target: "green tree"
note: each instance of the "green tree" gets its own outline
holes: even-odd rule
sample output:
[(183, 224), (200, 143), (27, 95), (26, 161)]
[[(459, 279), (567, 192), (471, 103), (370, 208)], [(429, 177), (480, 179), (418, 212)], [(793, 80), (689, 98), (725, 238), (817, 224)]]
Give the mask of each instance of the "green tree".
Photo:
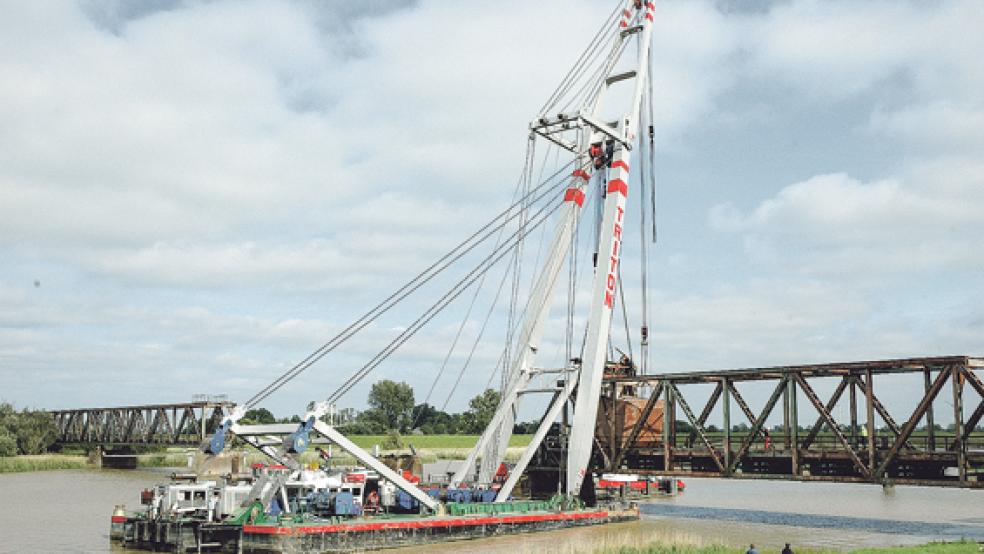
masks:
[(383, 449), (392, 450), (403, 449), (404, 445), (401, 434), (396, 429), (390, 429), (387, 434), (381, 445)]
[(0, 457), (6, 457), (15, 456), (19, 453), (15, 434), (18, 414), (11, 404), (4, 402), (0, 404)]
[(0, 457), (9, 457), (16, 456), (18, 452), (17, 442), (15, 437), (10, 432), (3, 428), (0, 428)]
[(14, 407), (9, 403), (3, 401), (0, 405), (0, 429), (4, 429), (13, 434), (13, 429), (16, 424), (16, 420), (18, 415)]
[(539, 422), (534, 420), (532, 421), (522, 422), (518, 422), (514, 424), (513, 430), (513, 434), (524, 435), (530, 435), (535, 433), (539, 426)]
[(443, 434), (452, 422), (453, 416), (443, 411), (439, 410), (430, 404), (425, 403), (414, 406), (412, 413), (413, 428), (418, 428), (425, 434)]
[(17, 417), (14, 433), (19, 451), (23, 454), (40, 454), (48, 450), (56, 441), (58, 437), (58, 431), (57, 426), (51, 414), (40, 410), (31, 410), (23, 409)]
[(249, 410), (244, 414), (242, 419), (245, 424), (272, 424), (277, 423), (277, 420), (273, 414), (267, 408), (258, 408)]
[(412, 412), (414, 405), (414, 395), (412, 387), (404, 382), (397, 383), (391, 380), (382, 380), (373, 385), (368, 397), (368, 404), (385, 425), (387, 430), (395, 429), (405, 433), (412, 423)]
[(500, 393), (490, 388), (469, 401), (469, 410), (464, 414), (467, 431), (474, 434), (481, 433), (487, 427), (493, 416), (500, 402)]

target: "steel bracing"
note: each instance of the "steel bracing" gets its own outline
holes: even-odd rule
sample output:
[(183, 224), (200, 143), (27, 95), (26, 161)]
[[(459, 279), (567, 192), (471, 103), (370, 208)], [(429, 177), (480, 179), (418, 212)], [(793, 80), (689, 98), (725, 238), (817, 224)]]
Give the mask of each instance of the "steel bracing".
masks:
[[(984, 358), (957, 356), (633, 376), (606, 376), (603, 385), (593, 461), (596, 470), (665, 475), (890, 483), (913, 483), (984, 488), (984, 428), (979, 427), (984, 413)], [(919, 399), (912, 410), (891, 414), (884, 401), (890, 395)], [(661, 430), (642, 429), (653, 422), (653, 410), (662, 410)], [(625, 398), (647, 398), (641, 408), (626, 408)], [(756, 411), (745, 401), (753, 392), (763, 407)], [(689, 399), (699, 395), (704, 403), (698, 415)], [(832, 388), (826, 400), (817, 391)], [(534, 465), (532, 471), (559, 471)], [(640, 410), (627, 419), (628, 409)]]
[(213, 432), (221, 421), (232, 409), (233, 402), (204, 400), (185, 403), (144, 405), (117, 407), (74, 409), (51, 411), (59, 432), (58, 444), (104, 445), (178, 445), (199, 446), (207, 436)]

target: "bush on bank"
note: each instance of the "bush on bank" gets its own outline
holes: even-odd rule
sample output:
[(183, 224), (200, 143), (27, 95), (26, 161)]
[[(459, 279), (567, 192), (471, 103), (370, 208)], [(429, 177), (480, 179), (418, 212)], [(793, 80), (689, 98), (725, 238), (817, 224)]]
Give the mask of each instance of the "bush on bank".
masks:
[[(923, 545), (857, 549), (846, 552), (839, 550), (794, 547), (793, 550), (798, 554), (955, 554), (978, 554), (983, 551), (984, 547), (973, 541), (962, 541), (951, 543), (932, 543)], [(597, 549), (593, 554), (740, 554), (746, 551), (747, 546), (741, 548), (718, 545), (702, 546), (674, 543), (670, 544), (655, 542), (650, 544), (638, 545), (618, 545)], [(780, 552), (778, 548), (761, 548), (757, 550), (763, 554)]]
[(0, 457), (7, 457), (19, 455), (35, 455), (47, 452), (57, 439), (58, 435), (56, 424), (50, 414), (41, 410), (30, 410), (25, 408), (18, 413), (11, 403), (2, 402), (0, 406)]

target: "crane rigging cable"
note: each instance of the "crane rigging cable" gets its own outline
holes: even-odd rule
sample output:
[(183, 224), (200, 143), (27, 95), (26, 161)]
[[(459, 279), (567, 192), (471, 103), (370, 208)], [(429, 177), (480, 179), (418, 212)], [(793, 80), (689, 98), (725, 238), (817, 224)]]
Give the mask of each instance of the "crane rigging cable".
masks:
[(563, 107), (564, 112), (574, 105), (593, 105), (599, 96), (605, 88), (603, 77), (611, 73), (625, 49), (628, 43), (624, 41), (620, 43), (616, 42), (611, 46), (607, 57), (597, 59), (598, 67), (589, 74), (585, 73), (586, 79), (577, 91)]
[(583, 76), (582, 68), (597, 56), (596, 51), (613, 39), (600, 40), (605, 32), (610, 30), (619, 18), (621, 7), (617, 6), (602, 24), (583, 52), (539, 111), (540, 117), (553, 109), (559, 101), (570, 89), (577, 80), (579, 75)]
[(651, 317), (648, 296), (648, 276), (649, 264), (648, 249), (650, 237), (647, 236), (647, 210), (646, 193), (649, 193), (649, 207), (648, 214), (651, 219), (652, 230), (651, 241), (657, 243), (656, 210), (655, 154), (655, 139), (653, 105), (653, 80), (651, 71), (648, 75), (643, 102), (648, 108), (640, 118), (638, 135), (642, 152), (641, 159), (640, 179), (642, 187), (640, 202), (640, 237), (641, 299), (640, 308), (641, 314), (640, 337), (640, 369), (642, 374), (647, 374), (649, 369), (649, 324)]
[[(568, 343), (573, 343), (572, 339), (574, 320), (574, 301), (577, 291), (578, 273), (587, 271), (587, 267), (580, 267), (577, 263), (579, 249), (584, 251), (587, 247), (583, 240), (571, 240), (571, 260), (568, 305), (567, 319), (569, 323)], [(454, 384), (440, 410), (445, 411), (464, 374), (483, 335), (490, 316), (503, 287), (509, 274), (507, 270), (503, 275), (496, 297), (493, 301), (482, 327), (474, 342), (470, 353), (458, 375)], [(507, 351), (512, 345), (507, 342), (504, 347), (495, 366), (482, 390), (488, 389), (497, 373), (504, 368), (504, 363)], [(585, 198), (585, 205), (591, 205), (595, 200), (596, 193), (600, 191), (600, 187), (588, 187), (588, 192)], [(532, 298), (528, 298), (518, 318), (519, 321), (523, 321), (531, 308)], [(573, 233), (574, 238), (582, 235), (581, 228), (575, 219)], [(571, 356), (568, 347), (565, 359), (570, 360)], [(528, 340), (528, 336), (523, 336), (519, 343)]]
[[(420, 287), (491, 236), (494, 232), (519, 216), (521, 229), (527, 208), (531, 203), (529, 199), (541, 188), (565, 169), (561, 168), (557, 173), (528, 190), (521, 198), (486, 225), (393, 293), (308, 356), (289, 369), (257, 393), (245, 403), (247, 408), (255, 406), (378, 318)], [(589, 97), (597, 97), (601, 88), (597, 77), (612, 70), (627, 42), (616, 40), (612, 37), (602, 38), (616, 23), (619, 11), (616, 7), (605, 21), (578, 60), (542, 108), (541, 113), (545, 113), (559, 103), (580, 82), (580, 86), (567, 105), (588, 91)], [(519, 272), (518, 268), (514, 275), (513, 300), (517, 296)], [(506, 218), (500, 225), (494, 227), (495, 221)], [(597, 64), (594, 72), (588, 69)], [(527, 236), (521, 233), (519, 240)], [(564, 167), (574, 164), (573, 160)], [(512, 211), (517, 207), (521, 208), (516, 212)]]
[[(474, 292), (452, 342), (430, 387), (421, 404), (428, 404), (438, 384), (446, 371), (450, 359), (458, 344), (485, 283), (488, 272), (482, 274), (482, 276)], [(524, 191), (524, 184), (532, 170), (531, 162), (533, 147), (531, 138), (527, 145), (527, 157), (513, 196), (514, 200), (517, 195)], [(538, 175), (538, 182), (542, 182), (547, 164), (547, 156), (545, 156)], [(503, 276), (503, 280), (490, 309), (494, 309), (505, 280), (508, 276), (508, 271)], [(424, 412), (421, 410), (414, 419), (410, 428), (415, 428)], [(501, 242), (504, 228), (500, 230), (493, 249), (497, 248)], [(551, 149), (557, 149), (552, 143), (548, 148), (548, 154)], [(554, 164), (556, 165), (559, 160), (555, 157)]]
[(346, 381), (327, 398), (329, 403), (334, 403), (394, 352), (476, 281), (497, 262), (511, 252), (523, 238), (549, 219), (551, 215), (566, 202), (562, 199), (558, 202), (542, 207), (534, 216), (529, 224), (509, 237), (505, 245), (484, 259), (449, 291), (436, 302), (406, 329), (390, 342), (386, 347)]
[[(508, 311), (506, 345), (511, 344), (513, 327), (513, 319), (515, 315), (515, 308), (517, 303), (521, 278), (521, 263), (525, 242), (521, 238), (516, 245), (516, 250), (513, 257), (513, 269), (509, 309)], [(531, 144), (527, 150), (527, 158), (524, 166), (528, 168), (532, 166), (535, 153), (536, 140), (532, 140), (527, 144)], [(522, 230), (525, 225), (528, 212), (528, 206), (523, 204), (520, 208), (519, 229)], [(525, 179), (521, 185), (525, 191), (529, 186), (529, 173), (524, 174)], [(508, 366), (510, 362), (509, 353), (507, 350), (506, 358), (504, 362), (504, 366)]]
[(560, 185), (566, 183), (565, 179), (553, 180), (562, 175), (574, 164), (573, 160), (559, 169), (498, 215), (485, 225), (375, 306), (312, 353), (289, 369), (257, 393), (244, 404), (248, 408), (253, 407), (374, 321), (413, 292), (428, 282), (511, 222), (519, 215), (512, 210), (533, 197), (532, 203), (537, 202), (554, 192)]
[[(487, 312), (482, 325), (460, 370), (459, 371), (454, 383), (442, 405), (441, 411), (445, 411), (447, 406), (457, 389), (465, 372), (469, 366), (474, 355), (483, 337), (489, 321), (510, 274), (508, 270), (504, 272), (496, 293)], [(503, 361), (501, 356), (497, 365)], [(489, 382), (491, 384), (491, 376)], [(494, 370), (491, 375), (494, 375)]]

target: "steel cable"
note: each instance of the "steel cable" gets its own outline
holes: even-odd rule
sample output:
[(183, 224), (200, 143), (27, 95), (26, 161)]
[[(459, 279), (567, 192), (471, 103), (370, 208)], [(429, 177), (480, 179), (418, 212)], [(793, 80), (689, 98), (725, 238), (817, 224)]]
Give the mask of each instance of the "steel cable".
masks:
[[(416, 290), (421, 287), (517, 217), (518, 213), (510, 215), (511, 211), (534, 194), (538, 194), (534, 203), (545, 197), (564, 180), (559, 181), (548, 187), (549, 183), (572, 165), (573, 161), (561, 168), (492, 220), (442, 257), (382, 301), (323, 345), (272, 382), (245, 403), (248, 408), (256, 405), (333, 350), (353, 336)], [(499, 225), (494, 224), (504, 217), (506, 218)]]
[[(447, 367), (449, 361), (459, 341), (487, 277), (487, 272), (483, 274), (477, 286), (467, 309), (457, 330), (454, 338), (442, 362), (441, 366), (430, 387), (427, 394), (421, 404), (428, 404)], [(533, 146), (528, 142), (527, 149), (528, 154), (514, 194), (514, 199), (522, 190), (524, 181), (531, 170), (529, 153)], [(420, 410), (411, 425), (411, 429), (415, 428), (424, 412)], [(493, 250), (498, 247), (502, 239), (504, 228), (499, 231)], [(538, 181), (542, 182), (546, 166), (545, 159), (538, 177)], [(496, 299), (499, 297), (497, 292)]]
[(522, 230), (518, 230), (508, 238), (504, 247), (500, 248), (501, 252), (494, 252), (484, 259), (448, 292), (437, 301), (405, 330), (390, 342), (386, 347), (359, 370), (345, 381), (328, 399), (329, 403), (335, 402), (381, 363), (461, 294), (483, 274), (506, 255), (511, 252), (522, 239), (542, 224), (558, 209), (565, 203), (561, 200), (555, 203), (552, 208), (548, 205), (541, 208), (534, 217), (539, 219)]

